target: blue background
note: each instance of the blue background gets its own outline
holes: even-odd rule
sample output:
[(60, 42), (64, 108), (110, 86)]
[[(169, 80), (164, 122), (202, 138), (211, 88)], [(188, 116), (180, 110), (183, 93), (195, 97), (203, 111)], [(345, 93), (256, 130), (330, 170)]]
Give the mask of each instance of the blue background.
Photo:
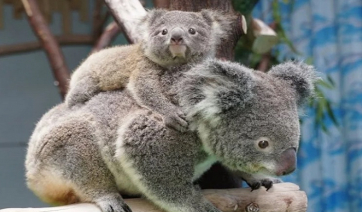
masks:
[[(308, 211), (326, 211), (330, 212), (345, 211), (362, 211), (362, 0), (297, 0), (293, 1), (279, 1), (282, 15), (282, 23), (289, 37), (301, 54), (296, 56), (286, 45), (277, 46), (281, 58), (295, 57), (306, 60), (311, 57), (316, 68), (320, 72), (319, 75), (325, 79), (327, 75), (331, 76), (336, 85), (335, 89), (323, 89), (326, 96), (332, 103), (332, 107), (340, 126), (336, 127), (330, 119), (326, 118), (324, 122), (328, 129), (328, 134), (314, 126), (315, 110), (310, 108), (303, 111), (302, 139), (298, 159), (298, 170), (293, 174), (285, 178), (285, 181), (291, 181), (300, 185), (301, 189), (305, 190), (309, 199)], [(261, 1), (254, 12), (255, 17), (261, 18), (268, 23), (272, 22), (271, 13), (271, 1)]]

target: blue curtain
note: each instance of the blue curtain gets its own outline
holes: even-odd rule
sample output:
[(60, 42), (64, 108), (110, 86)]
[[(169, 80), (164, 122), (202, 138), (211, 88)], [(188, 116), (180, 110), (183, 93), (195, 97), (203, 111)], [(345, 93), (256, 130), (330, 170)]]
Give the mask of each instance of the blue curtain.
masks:
[[(329, 118), (324, 119), (328, 133), (315, 126), (315, 109), (309, 108), (303, 111), (302, 137), (299, 151), (297, 172), (283, 179), (298, 184), (307, 194), (309, 200), (308, 207), (308, 212), (326, 211), (330, 212), (343, 211), (362, 212), (362, 206), (362, 0), (284, 0), (279, 2), (283, 26), (288, 36), (301, 54), (297, 55), (293, 53), (287, 45), (281, 45), (276, 48), (280, 51), (280, 58), (286, 58), (295, 57), (306, 60), (311, 58), (321, 77), (325, 78), (329, 75), (335, 83), (335, 88), (331, 90), (327, 89), (322, 90), (332, 103), (332, 109), (336, 116), (339, 123), (337, 128)], [(255, 9), (254, 16), (263, 20), (267, 23), (272, 23), (272, 1), (266, 0), (261, 0)]]

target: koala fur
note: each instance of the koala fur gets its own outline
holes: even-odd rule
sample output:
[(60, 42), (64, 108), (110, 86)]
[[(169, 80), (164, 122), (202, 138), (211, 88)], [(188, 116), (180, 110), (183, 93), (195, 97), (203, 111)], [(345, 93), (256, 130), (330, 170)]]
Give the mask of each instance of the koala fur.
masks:
[(312, 66), (290, 62), (273, 67), (269, 73), (257, 72), (236, 63), (214, 60), (207, 60), (189, 70), (178, 72), (177, 78), (171, 70), (162, 75), (160, 82), (185, 113), (192, 129), (186, 132), (181, 132), (167, 127), (153, 111), (139, 106), (128, 90), (103, 92), (96, 95), (83, 106), (70, 108), (63, 103), (55, 107), (43, 116), (37, 125), (30, 140), (26, 160), (26, 177), (28, 187), (44, 201), (54, 204), (68, 204), (76, 202), (94, 202), (104, 212), (118, 211), (132, 211), (124, 202), (121, 195), (142, 195), (160, 207), (170, 212), (220, 212), (203, 197), (198, 187), (194, 183), (217, 161), (232, 171), (243, 172), (244, 176), (279, 176), (293, 172), (295, 165), (300, 133), (297, 108), (313, 92), (314, 70)]
[(70, 83), (70, 89), (66, 99), (66, 104), (70, 107), (81, 104), (89, 100), (93, 96), (102, 91), (108, 91), (120, 89), (127, 87), (140, 105), (161, 114), (164, 120), (166, 125), (181, 131), (185, 131), (187, 126), (184, 115), (181, 110), (169, 101), (161, 91), (159, 80), (161, 75), (167, 70), (179, 71), (186, 67), (185, 64), (193, 64), (198, 63), (207, 58), (214, 57), (217, 46), (230, 29), (230, 25), (232, 18), (216, 11), (206, 10), (197, 13), (192, 12), (157, 10), (152, 10), (140, 21), (139, 30), (143, 38), (139, 44), (109, 48), (93, 54), (82, 63), (73, 74)]

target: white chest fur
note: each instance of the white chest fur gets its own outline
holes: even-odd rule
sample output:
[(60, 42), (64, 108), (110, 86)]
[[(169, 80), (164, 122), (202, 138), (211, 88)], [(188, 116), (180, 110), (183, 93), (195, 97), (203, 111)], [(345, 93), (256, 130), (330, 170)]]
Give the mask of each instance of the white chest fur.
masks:
[(195, 166), (194, 174), (193, 179), (194, 180), (198, 179), (201, 175), (205, 172), (217, 161), (216, 157), (212, 156), (209, 156), (203, 161)]

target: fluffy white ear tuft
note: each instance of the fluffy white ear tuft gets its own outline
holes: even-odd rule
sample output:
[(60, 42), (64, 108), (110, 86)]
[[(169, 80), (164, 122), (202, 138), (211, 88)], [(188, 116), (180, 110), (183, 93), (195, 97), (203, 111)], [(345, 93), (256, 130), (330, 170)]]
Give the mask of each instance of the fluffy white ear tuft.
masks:
[(222, 11), (205, 9), (201, 11), (202, 18), (203, 17), (210, 26), (212, 26), (213, 34), (213, 41), (216, 45), (220, 43), (222, 39), (226, 38), (228, 34), (232, 29), (232, 24), (236, 17), (235, 15), (231, 15), (227, 13)]
[(310, 65), (306, 64), (302, 62), (293, 61), (289, 61), (278, 65), (273, 67), (268, 73), (273, 76), (282, 80), (288, 81), (290, 85), (296, 92), (298, 105), (303, 104), (309, 97), (313, 96), (314, 92), (314, 86), (315, 82), (320, 78), (316, 76), (316, 72), (314, 67)]
[(239, 64), (215, 59), (210, 59), (194, 67), (186, 73), (186, 78), (179, 83), (180, 105), (185, 108), (189, 119), (203, 121), (208, 121), (209, 124), (216, 124), (220, 118), (219, 114), (234, 107), (243, 108), (252, 97), (253, 96), (252, 89), (254, 85), (254, 78), (252, 70), (240, 65)]
[(157, 18), (160, 18), (168, 11), (164, 9), (151, 9), (153, 10), (148, 10), (146, 15), (137, 19), (135, 22), (137, 23), (136, 26), (137, 24), (138, 33), (142, 35), (140, 36), (142, 40), (147, 42), (149, 38), (148, 39), (149, 33), (149, 28), (150, 24), (154, 22)]

